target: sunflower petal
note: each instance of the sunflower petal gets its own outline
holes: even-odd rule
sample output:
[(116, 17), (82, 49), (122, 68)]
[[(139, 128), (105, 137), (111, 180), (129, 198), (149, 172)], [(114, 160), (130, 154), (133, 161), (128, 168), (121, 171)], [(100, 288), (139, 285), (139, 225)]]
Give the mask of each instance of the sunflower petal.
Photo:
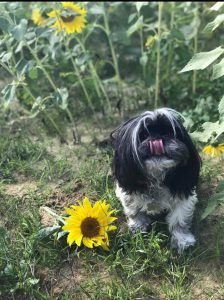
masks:
[(110, 231), (117, 230), (117, 226), (111, 225), (113, 226), (109, 226), (108, 231)]
[(91, 248), (93, 248), (93, 240), (89, 239), (91, 238), (83, 237), (83, 243), (86, 247)]
[(81, 244), (82, 238), (83, 238), (82, 234), (77, 234), (73, 232), (71, 234), (70, 232), (67, 238), (67, 241), (70, 247), (73, 243), (74, 241), (79, 247)]

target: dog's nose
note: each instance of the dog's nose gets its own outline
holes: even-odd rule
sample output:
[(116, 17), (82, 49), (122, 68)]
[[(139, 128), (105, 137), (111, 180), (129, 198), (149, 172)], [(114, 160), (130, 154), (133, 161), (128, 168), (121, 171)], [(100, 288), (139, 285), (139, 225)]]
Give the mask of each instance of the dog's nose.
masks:
[(156, 155), (160, 155), (165, 153), (164, 147), (162, 139), (157, 139), (159, 140), (152, 140), (148, 142), (148, 143), (150, 150), (151, 154)]

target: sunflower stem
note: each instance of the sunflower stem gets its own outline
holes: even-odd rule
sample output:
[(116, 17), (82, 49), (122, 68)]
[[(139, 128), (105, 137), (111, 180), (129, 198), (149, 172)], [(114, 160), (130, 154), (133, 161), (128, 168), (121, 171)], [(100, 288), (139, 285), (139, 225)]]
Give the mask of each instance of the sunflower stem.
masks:
[(160, 95), (160, 51), (161, 33), (161, 27), (163, 4), (163, 2), (159, 2), (158, 5), (158, 39), (157, 54), (156, 71), (156, 80), (155, 97), (155, 108), (157, 108), (159, 106), (160, 102), (159, 93)]
[[(141, 53), (142, 58), (144, 54), (144, 50), (143, 35), (143, 27), (141, 27), (139, 31), (139, 32), (140, 41)], [(146, 67), (143, 63), (142, 65), (143, 79), (145, 83), (146, 73)], [(138, 20), (140, 17), (140, 13), (137, 9)]]
[[(29, 50), (35, 59), (38, 65), (39, 65), (45, 76), (49, 82), (53, 90), (57, 93), (58, 93), (58, 90), (55, 84), (50, 75), (44, 66), (41, 61), (31, 47), (26, 43), (26, 45)], [(75, 126), (72, 115), (69, 109), (67, 108), (66, 107), (65, 111), (73, 127), (74, 132), (76, 132), (76, 135), (74, 135), (78, 138), (76, 126)], [(48, 117), (50, 120), (49, 116)]]
[[(98, 84), (100, 88), (103, 95), (104, 96), (107, 103), (109, 114), (111, 114), (112, 109), (110, 101), (106, 91), (100, 78), (99, 77), (95, 67), (91, 58), (90, 60), (89, 58), (88, 63), (93, 79), (94, 78), (96, 82), (96, 86)], [(80, 45), (83, 51), (85, 52), (87, 51), (83, 42), (77, 37), (76, 38), (76, 39)], [(101, 102), (102, 104), (103, 106), (103, 102)], [(98, 86), (97, 87), (98, 89)], [(100, 91), (99, 92), (100, 94)]]
[[(173, 42), (171, 41), (169, 45), (168, 51), (167, 66), (167, 70), (166, 77), (169, 82), (170, 82), (170, 74), (171, 64), (173, 52)], [(170, 30), (171, 32), (174, 26), (175, 16), (175, 2), (171, 2), (171, 11), (170, 26)]]
[(95, 115), (95, 110), (92, 102), (89, 95), (82, 78), (75, 62), (72, 56), (71, 50), (70, 50), (69, 46), (70, 40), (66, 37), (68, 36), (63, 36), (65, 40), (65, 45), (67, 52), (68, 50), (70, 60), (71, 60), (75, 73), (81, 86), (87, 100), (88, 105), (94, 115)]
[[(49, 114), (48, 115), (46, 111), (42, 111), (42, 112), (48, 119), (54, 128), (61, 139), (64, 143), (68, 144), (66, 140), (60, 130), (58, 126), (51, 116)], [(36, 99), (32, 92), (31, 91), (27, 86), (23, 86), (25, 90), (30, 96), (35, 103)]]
[(106, 11), (105, 3), (103, 1), (103, 17), (105, 29), (105, 33), (106, 33), (108, 39), (109, 45), (111, 52), (113, 62), (113, 66), (115, 71), (116, 77), (117, 83), (118, 81), (119, 95), (121, 99), (123, 98), (122, 83), (119, 68), (118, 61), (113, 43), (111, 39), (111, 33), (109, 25), (108, 17)]
[[(194, 94), (196, 93), (197, 83), (197, 72), (195, 69), (193, 72), (192, 88), (192, 93)], [(198, 28), (196, 28), (196, 33), (194, 37), (194, 53), (195, 55), (198, 51)], [(198, 16), (198, 8), (196, 8), (195, 14), (195, 18), (199, 17)]]

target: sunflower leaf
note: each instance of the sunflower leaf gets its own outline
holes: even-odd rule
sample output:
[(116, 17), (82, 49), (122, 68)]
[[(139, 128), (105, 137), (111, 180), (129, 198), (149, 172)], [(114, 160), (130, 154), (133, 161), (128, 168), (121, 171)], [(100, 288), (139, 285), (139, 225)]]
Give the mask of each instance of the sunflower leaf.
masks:
[(5, 106), (7, 107), (13, 99), (15, 96), (16, 92), (16, 88), (17, 86), (15, 81), (11, 82), (13, 83), (7, 85), (2, 91), (3, 97), (5, 101)]
[(58, 240), (67, 234), (69, 233), (66, 231), (60, 231), (57, 235), (57, 240)]
[(219, 63), (213, 66), (213, 72), (212, 77), (211, 79), (213, 80), (223, 76), (224, 74), (224, 59), (222, 59)]
[(26, 73), (32, 70), (34, 66), (34, 61), (32, 60), (29, 61), (24, 58), (22, 58), (16, 65), (17, 72), (19, 77), (20, 77)]
[(54, 226), (50, 227), (47, 227), (42, 229), (37, 233), (36, 238), (40, 240), (44, 239), (44, 238), (48, 237), (57, 231), (62, 227), (60, 226)]
[(135, 2), (136, 8), (139, 13), (141, 9), (144, 5), (145, 6), (149, 4), (150, 3), (146, 2)]
[(219, 113), (221, 116), (224, 115), (224, 96), (223, 96), (220, 101), (219, 105), (218, 106)]
[(224, 2), (216, 2), (210, 9), (210, 10), (217, 11), (224, 5)]
[(202, 126), (203, 131), (196, 131), (192, 133), (191, 134), (192, 138), (196, 140), (201, 142), (206, 143), (211, 139), (214, 139), (215, 137), (224, 133), (224, 122), (220, 123), (218, 121), (213, 123), (211, 122), (205, 122)]
[(18, 41), (19, 41), (19, 42), (23, 40), (25, 35), (27, 31), (27, 29), (28, 21), (25, 19), (21, 19), (20, 23), (14, 27), (11, 31), (12, 36)]
[(216, 191), (220, 191), (219, 192), (215, 194), (208, 199), (208, 203), (206, 208), (203, 213), (201, 217), (201, 219), (204, 219), (210, 214), (214, 211), (218, 204), (224, 202), (224, 182), (222, 181), (218, 186), (216, 190)]
[(195, 54), (192, 58), (187, 64), (179, 73), (181, 73), (193, 70), (202, 70), (206, 68), (217, 59), (220, 55), (224, 53), (224, 48), (220, 46), (211, 51), (207, 52), (202, 52)]
[(67, 9), (63, 10), (60, 14), (61, 17), (68, 18), (72, 16), (74, 17), (79, 16), (81, 16), (81, 14), (77, 12), (70, 9)]
[(223, 192), (224, 194), (224, 181), (220, 181), (216, 189), (217, 192)]
[(135, 32), (142, 28), (143, 24), (143, 18), (141, 15), (136, 22), (131, 26), (129, 28), (127, 32), (127, 35), (130, 36)]
[(221, 25), (224, 21), (224, 14), (221, 14), (219, 15), (211, 22), (207, 24), (203, 31), (205, 33), (209, 33), (213, 31)]
[(1, 16), (0, 19), (0, 29), (3, 31), (9, 33), (12, 28), (12, 24), (11, 24), (9, 19), (4, 16)]
[(68, 103), (68, 96), (69, 96), (67, 88), (58, 88), (57, 91), (57, 93), (55, 93), (57, 104), (58, 102), (59, 107), (63, 110), (67, 109)]

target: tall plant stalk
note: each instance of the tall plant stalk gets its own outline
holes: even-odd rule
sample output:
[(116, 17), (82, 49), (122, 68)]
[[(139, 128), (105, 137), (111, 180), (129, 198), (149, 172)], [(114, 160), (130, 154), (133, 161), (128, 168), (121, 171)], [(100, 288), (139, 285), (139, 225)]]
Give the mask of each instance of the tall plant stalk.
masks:
[[(104, 98), (105, 98), (107, 104), (109, 115), (111, 114), (112, 110), (111, 104), (107, 93), (101, 80), (99, 77), (93, 62), (91, 58), (89, 58), (87, 64), (88, 62), (89, 69), (91, 73), (93, 80), (94, 80), (95, 88), (99, 97), (100, 97), (101, 100), (101, 94), (102, 93)], [(86, 54), (87, 50), (84, 43), (77, 37), (75, 37), (81, 47), (82, 51)], [(101, 103), (104, 107), (104, 103), (101, 101)]]
[(161, 34), (161, 26), (163, 6), (163, 2), (159, 2), (158, 5), (158, 38), (157, 53), (156, 70), (156, 79), (155, 96), (155, 101), (154, 105), (156, 109), (160, 104), (160, 52)]
[[(195, 69), (193, 72), (192, 88), (192, 93), (194, 94), (196, 93), (197, 83), (197, 72)], [(198, 28), (196, 28), (196, 33), (194, 37), (194, 53), (195, 55), (198, 51)], [(195, 14), (195, 18), (199, 17), (198, 16), (198, 8), (196, 8)]]
[[(26, 45), (30, 52), (33, 56), (43, 72), (43, 73), (50, 84), (54, 92), (58, 93), (58, 91), (57, 87), (52, 79), (50, 75), (44, 66), (41, 61), (38, 57), (33, 49), (26, 43)], [(65, 109), (65, 111), (73, 127), (73, 131), (75, 140), (78, 141), (79, 138), (78, 137), (77, 129), (74, 123), (74, 121), (71, 113), (67, 106)]]
[(65, 46), (67, 51), (68, 51), (70, 58), (71, 61), (76, 75), (78, 79), (80, 85), (82, 89), (87, 100), (87, 103), (93, 114), (95, 115), (95, 110), (93, 104), (86, 88), (83, 80), (81, 76), (78, 68), (72, 56), (71, 49), (70, 51), (69, 45), (69, 41), (67, 38), (65, 41)]
[[(167, 68), (166, 79), (167, 79), (169, 83), (170, 82), (170, 78), (171, 64), (173, 53), (173, 41), (171, 41), (169, 45), (168, 52), (167, 64)], [(174, 27), (175, 15), (175, 4), (176, 4), (175, 2), (171, 2), (171, 10), (170, 27), (169, 25), (170, 29), (170, 33)]]
[[(44, 111), (41, 112), (48, 118), (48, 119), (52, 125), (63, 142), (67, 143), (66, 139), (64, 137), (59, 128), (51, 116), (49, 115)], [(23, 88), (27, 93), (33, 101), (34, 104), (36, 100), (36, 99), (32, 92), (30, 90), (27, 86), (28, 85), (23, 84), (22, 86)], [(2, 62), (0, 60), (0, 63), (5, 70), (14, 78), (17, 79), (14, 73), (10, 69), (9, 67)]]
[[(143, 27), (141, 27), (139, 31), (140, 43), (141, 51), (141, 55), (143, 58), (144, 52), (144, 48), (143, 33)], [(143, 79), (145, 83), (146, 73), (146, 67), (144, 63), (142, 66), (143, 78)], [(137, 9), (138, 20), (140, 17), (140, 13)]]
[(109, 25), (108, 16), (106, 10), (105, 4), (103, 1), (103, 18), (104, 22), (105, 32), (107, 36), (110, 49), (112, 57), (113, 63), (114, 68), (117, 82), (118, 82), (119, 94), (121, 95), (118, 95), (122, 98), (123, 93), (122, 90), (122, 83), (119, 68), (118, 61), (113, 43), (111, 39), (111, 33)]

